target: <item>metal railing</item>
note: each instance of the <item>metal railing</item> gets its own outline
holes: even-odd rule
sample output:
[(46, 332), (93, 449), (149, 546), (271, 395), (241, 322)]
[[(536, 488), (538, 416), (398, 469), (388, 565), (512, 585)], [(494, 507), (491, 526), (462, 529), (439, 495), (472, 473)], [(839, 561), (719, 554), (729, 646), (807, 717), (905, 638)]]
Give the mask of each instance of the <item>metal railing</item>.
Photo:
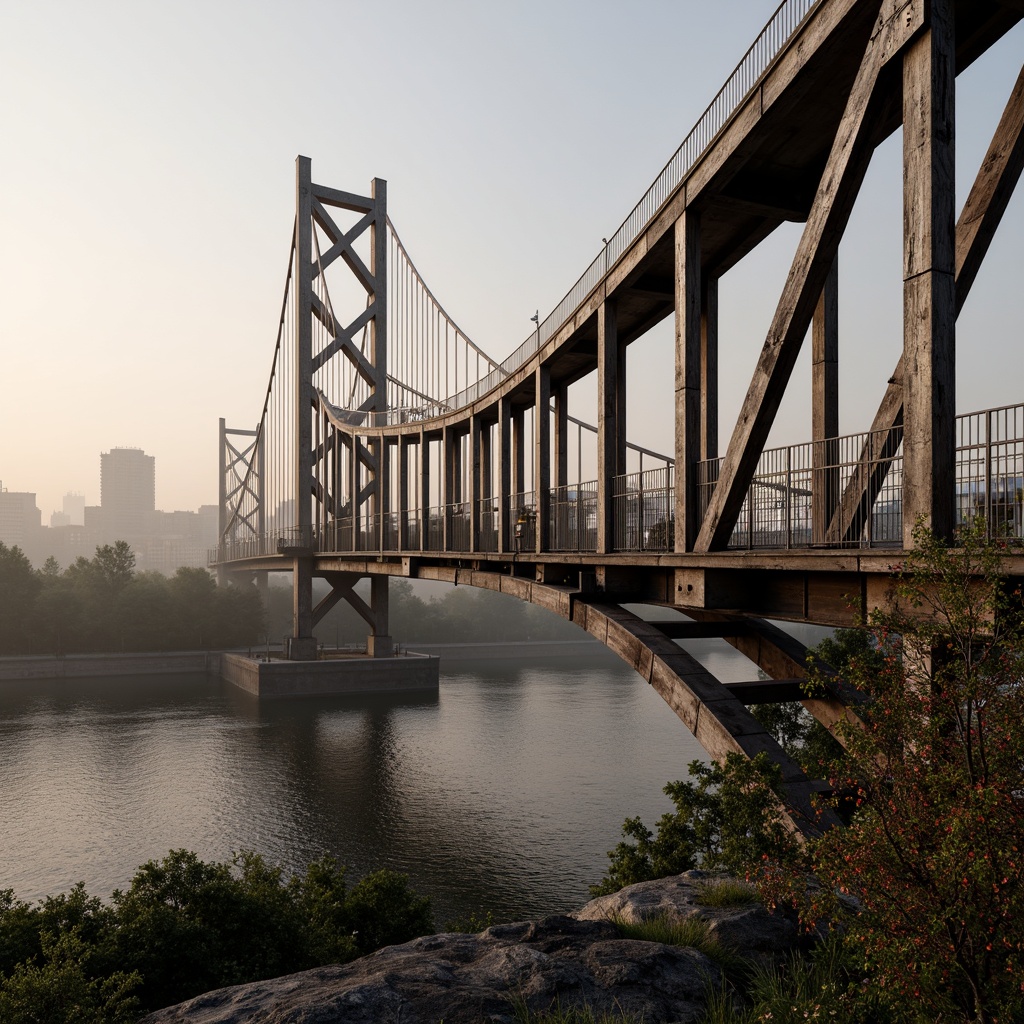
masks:
[(979, 515), (984, 516), (989, 539), (1024, 539), (1024, 404), (990, 409), (957, 417), (957, 510), (959, 523), (970, 521)]
[(536, 530), (537, 509), (534, 491), (512, 493), (508, 496), (506, 506), (506, 520), (510, 525), (510, 543), (514, 552), (532, 552), (536, 550), (537, 535)]
[(613, 478), (612, 487), (614, 546), (616, 551), (671, 551), (674, 545), (674, 466), (621, 475)]
[(436, 506), (426, 509), (426, 521), (424, 525), (425, 537), (424, 549), (431, 551), (444, 551), (444, 524), (445, 506)]
[[(900, 547), (903, 540), (903, 427), (767, 450), (762, 454), (727, 547), (733, 548), (840, 547)], [(1024, 539), (1024, 403), (960, 415), (956, 419), (956, 504), (958, 525), (982, 515), (990, 538)], [(708, 508), (723, 459), (699, 463), (699, 497), (702, 516)]]
[[(902, 544), (903, 430), (897, 427), (767, 450), (762, 454), (727, 547), (734, 549), (818, 547), (897, 547)], [(956, 509), (960, 524), (983, 516), (992, 539), (1024, 540), (1024, 403), (964, 414), (956, 418)], [(380, 516), (338, 517), (314, 529), (284, 528), (225, 541), (209, 554), (211, 563), (307, 552), (399, 550), (399, 512), (384, 515), (382, 539)], [(672, 465), (612, 478), (614, 550), (644, 552), (673, 551), (675, 473)], [(550, 490), (549, 551), (596, 551), (597, 487), (596, 481)], [(418, 551), (423, 532), (427, 551), (470, 551), (470, 502), (405, 512), (405, 550)], [(512, 551), (526, 553), (536, 551), (537, 505), (533, 491), (507, 495), (505, 509)], [(479, 501), (476, 551), (498, 551), (499, 496)], [(699, 504), (702, 517), (708, 509), (723, 459), (698, 463)]]
[(597, 550), (597, 481), (553, 488), (550, 492), (549, 521), (549, 546), (552, 551), (587, 552)]
[(478, 503), (478, 529), (476, 550), (486, 553), (496, 553), (499, 549), (499, 520), (500, 498), (496, 496), (481, 499)]
[(467, 553), (470, 549), (471, 531), (470, 527), (472, 506), (470, 502), (456, 502), (446, 505), (447, 527), (447, 541), (446, 550)]

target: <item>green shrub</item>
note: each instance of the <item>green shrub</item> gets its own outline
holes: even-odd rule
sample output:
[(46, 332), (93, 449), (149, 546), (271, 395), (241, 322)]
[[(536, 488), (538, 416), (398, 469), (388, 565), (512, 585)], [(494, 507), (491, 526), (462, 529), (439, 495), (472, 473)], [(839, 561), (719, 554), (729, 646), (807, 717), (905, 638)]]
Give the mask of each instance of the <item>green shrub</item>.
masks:
[(688, 765), (691, 781), (668, 783), (664, 790), (675, 804), (675, 810), (660, 817), (654, 834), (637, 818), (627, 819), (622, 830), (627, 840), (608, 853), (610, 867), (602, 882), (590, 888), (594, 896), (611, 893), (636, 882), (673, 875), (690, 869), (723, 870), (741, 876), (765, 857), (795, 857), (797, 848), (793, 837), (780, 821), (778, 809), (781, 789), (781, 770), (763, 753), (750, 761), (738, 754), (729, 754), (724, 764), (705, 764), (697, 760)]
[[(433, 930), (429, 901), (412, 893), (404, 876), (386, 870), (370, 874), (347, 890), (344, 869), (327, 857), (310, 865), (305, 874), (286, 879), (281, 870), (252, 853), (241, 853), (228, 863), (206, 863), (189, 851), (178, 850), (142, 866), (125, 892), (115, 892), (109, 907), (88, 895), (82, 886), (33, 906), (14, 900), (11, 892), (0, 892), (0, 1021), (64, 1024), (64, 1020), (119, 1024), (134, 1013), (171, 1005), (214, 988), (259, 980), (329, 963), (346, 962), (383, 945), (406, 941)], [(32, 1017), (33, 1004), (46, 1010)]]

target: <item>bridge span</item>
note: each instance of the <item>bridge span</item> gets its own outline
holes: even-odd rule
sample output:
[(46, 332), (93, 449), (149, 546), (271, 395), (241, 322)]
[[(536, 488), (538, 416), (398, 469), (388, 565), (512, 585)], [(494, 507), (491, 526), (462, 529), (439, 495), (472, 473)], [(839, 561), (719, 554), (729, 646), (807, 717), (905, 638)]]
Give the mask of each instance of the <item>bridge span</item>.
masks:
[[(296, 215), (270, 379), (255, 428), (221, 428), (220, 544), (212, 559), (220, 573), (291, 570), (294, 582), (293, 658), (315, 658), (314, 626), (339, 600), (349, 601), (369, 624), (372, 654), (388, 655), (387, 582), (392, 575), (485, 586), (546, 607), (598, 637), (646, 677), (713, 756), (766, 751), (782, 766), (793, 828), (812, 833), (829, 822), (809, 806), (815, 788), (747, 710), (761, 701), (799, 700), (827, 726), (850, 714), (853, 697), (838, 686), (811, 701), (800, 692), (807, 653), (768, 618), (849, 625), (856, 598), (864, 608), (883, 602), (890, 568), (912, 544), (917, 521), (948, 537), (959, 522), (981, 514), (993, 535), (1024, 536), (1024, 405), (955, 414), (956, 321), (1024, 167), (1024, 68), (1018, 78), (962, 210), (955, 210), (955, 78), (1024, 18), (1021, 0), (785, 0), (687, 138), (567, 295), (508, 358), (496, 361), (463, 332), (424, 281), (387, 215), (387, 185), (377, 178), (365, 196), (314, 182), (309, 158), (296, 160)], [(873, 154), (898, 129), (903, 138), (904, 338), (879, 376), (879, 411), (860, 434), (838, 435), (838, 249)], [(738, 418), (719, 438), (718, 279), (786, 221), (802, 224), (802, 234)], [(675, 318), (674, 366), (644, 369), (674, 375), (674, 429), (659, 453), (629, 442), (625, 396), (626, 348), (667, 317)], [(764, 448), (802, 346), (812, 347), (811, 436), (803, 445)], [(675, 642), (693, 636), (723, 637), (762, 669), (769, 679), (723, 685)], [(596, 408), (570, 410), (569, 386), (596, 376)], [(690, 618), (646, 622), (623, 604), (666, 605)], [(314, 608), (312, 578), (327, 579), (331, 593)], [(352, 590), (367, 575), (372, 580), (369, 604)], [(1024, 561), (1014, 555), (1007, 570), (1024, 576)]]

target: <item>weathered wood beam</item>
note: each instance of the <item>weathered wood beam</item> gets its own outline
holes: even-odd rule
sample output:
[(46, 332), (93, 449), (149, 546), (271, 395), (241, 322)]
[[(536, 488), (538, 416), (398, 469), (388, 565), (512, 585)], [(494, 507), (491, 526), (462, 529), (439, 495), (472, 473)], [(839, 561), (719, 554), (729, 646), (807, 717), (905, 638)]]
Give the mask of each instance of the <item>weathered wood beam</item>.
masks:
[(838, 255), (832, 265), (813, 317), (812, 336), (812, 395), (811, 399), (812, 439), (812, 526), (814, 543), (823, 543), (838, 499), (839, 483), (837, 436), (839, 431), (838, 338)]
[(699, 527), (700, 505), (698, 466), (702, 451), (701, 401), (702, 341), (700, 212), (693, 208), (686, 208), (676, 222), (675, 238), (676, 295), (675, 310), (675, 518), (674, 545), (677, 552), (692, 551)]
[(809, 326), (873, 152), (873, 115), (879, 103), (878, 77), (906, 28), (896, 15), (875, 28), (855, 80), (768, 336), (757, 364), (694, 549), (703, 552), (726, 547)]
[(904, 419), (902, 492), (903, 548), (912, 548), (916, 524), (921, 521), (940, 537), (951, 538), (955, 525), (955, 200), (954, 155), (955, 52), (953, 0), (931, 0), (928, 29), (910, 45), (903, 59), (904, 305)]
[(373, 208), (373, 199), (318, 184), (312, 184), (312, 190), (314, 195), (319, 201), (328, 205), (345, 209), (351, 212), (364, 212)]
[(533, 436), (534, 446), (534, 456), (533, 460), (536, 519), (535, 537), (537, 554), (544, 552), (549, 547), (550, 517), (551, 458), (551, 384), (549, 367), (541, 362), (535, 372), (535, 398), (534, 413), (535, 419)]
[(607, 300), (598, 308), (598, 347), (597, 386), (598, 416), (597, 459), (598, 463), (597, 530), (597, 553), (608, 553), (614, 548), (613, 518), (613, 480), (618, 471), (618, 435), (617, 418), (619, 405), (617, 376), (620, 366), (616, 311), (613, 301)]
[[(1024, 168), (1024, 71), (1022, 67), (962, 211), (956, 227), (956, 316), (961, 312)], [(861, 454), (861, 466), (848, 483), (840, 506), (829, 528), (829, 543), (850, 543), (855, 540), (884, 482), (890, 461), (899, 446), (903, 422), (904, 358), (901, 354), (871, 425), (871, 437)]]

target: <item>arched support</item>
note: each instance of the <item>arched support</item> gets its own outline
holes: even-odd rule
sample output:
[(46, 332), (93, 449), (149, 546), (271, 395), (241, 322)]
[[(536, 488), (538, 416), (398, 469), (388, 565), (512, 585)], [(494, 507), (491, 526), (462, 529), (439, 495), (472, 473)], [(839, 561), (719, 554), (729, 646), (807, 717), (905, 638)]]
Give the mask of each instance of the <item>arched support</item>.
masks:
[[(763, 751), (781, 770), (784, 799), (780, 810), (787, 824), (798, 837), (813, 838), (840, 821), (829, 808), (815, 806), (814, 794), (827, 788), (809, 778), (730, 689), (655, 626), (617, 605), (593, 603), (575, 589), (489, 572), (460, 570), (457, 582), (504, 593), (547, 609), (578, 625), (605, 645), (650, 683), (712, 757), (718, 761), (735, 752), (751, 759)], [(454, 582), (455, 569), (422, 567), (421, 577)], [(760, 634), (765, 645), (771, 637), (771, 627)]]

